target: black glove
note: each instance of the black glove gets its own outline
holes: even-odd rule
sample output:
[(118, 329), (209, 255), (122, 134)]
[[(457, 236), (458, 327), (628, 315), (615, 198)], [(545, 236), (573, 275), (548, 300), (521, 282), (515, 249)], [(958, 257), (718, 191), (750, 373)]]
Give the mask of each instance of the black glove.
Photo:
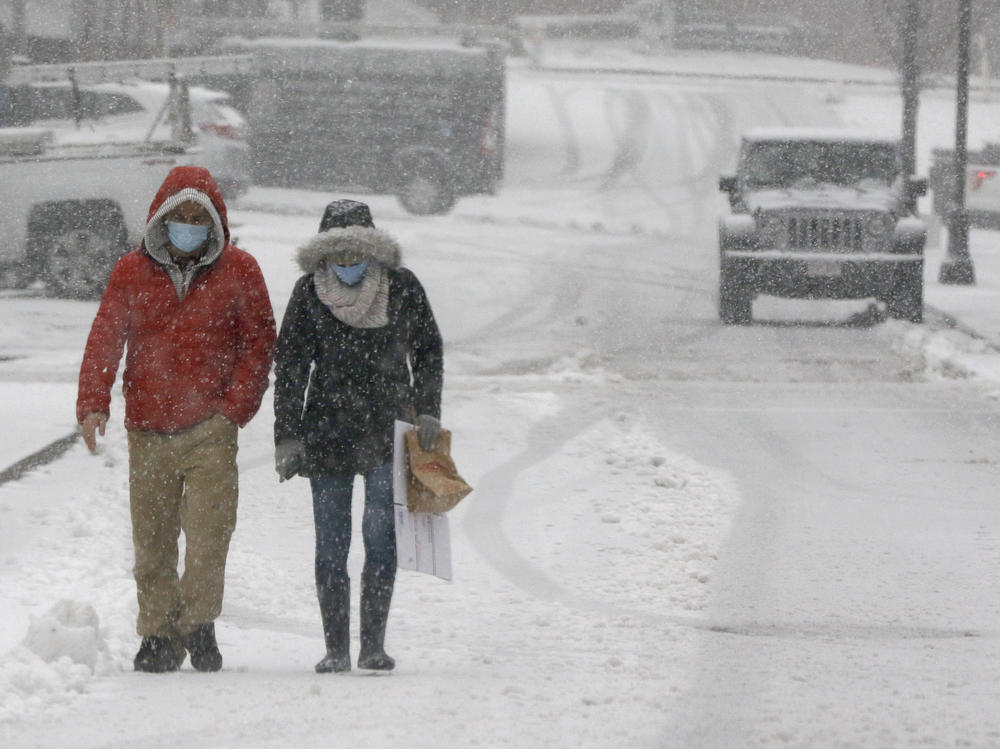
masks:
[(305, 457), (305, 446), (300, 440), (286, 440), (279, 443), (275, 449), (275, 469), (279, 476), (279, 482), (292, 478), (301, 470)]
[(421, 450), (428, 451), (434, 449), (441, 426), (440, 421), (434, 416), (427, 414), (418, 415), (417, 421), (418, 435), (418, 443)]

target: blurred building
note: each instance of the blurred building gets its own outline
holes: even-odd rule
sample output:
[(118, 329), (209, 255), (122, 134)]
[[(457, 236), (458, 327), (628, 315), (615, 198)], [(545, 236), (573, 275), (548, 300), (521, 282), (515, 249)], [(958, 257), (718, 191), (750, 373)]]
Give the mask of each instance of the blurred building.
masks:
[[(790, 51), (822, 58), (867, 65), (896, 66), (901, 56), (901, 29), (908, 0), (726, 0), (643, 0), (648, 2), (672, 4), (680, 28), (715, 23), (717, 27), (728, 25), (729, 30), (719, 38), (731, 48), (746, 47), (748, 41), (770, 29), (773, 33), (781, 28), (797, 41)], [(959, 0), (917, 0), (920, 17), (919, 54), (922, 69), (929, 72), (950, 71), (954, 69), (956, 33)], [(994, 55), (1000, 38), (1000, 3), (995, 0), (973, 0), (974, 25), (981, 68), (998, 67), (1000, 58), (990, 67), (988, 57)]]
[(0, 21), (8, 31), (15, 54), (37, 63), (77, 60), (145, 57), (157, 55), (161, 47), (161, 31), (170, 3), (163, 0), (0, 0)]
[[(0, 25), (6, 28), (15, 53), (37, 62), (158, 56), (165, 53), (197, 54), (211, 49), (212, 41), (228, 33), (255, 35), (262, 33), (306, 33), (318, 23), (355, 22), (413, 27), (436, 23), (509, 27), (515, 17), (541, 15), (631, 14), (639, 18), (671, 18), (672, 44), (683, 47), (757, 51), (811, 56), (861, 64), (893, 66), (899, 58), (901, 16), (907, 0), (637, 0), (0, 0)], [(918, 0), (922, 19), (921, 62), (924, 71), (949, 71), (953, 65), (958, 0)], [(974, 0), (974, 68), (984, 75), (1000, 68), (1000, 1)]]

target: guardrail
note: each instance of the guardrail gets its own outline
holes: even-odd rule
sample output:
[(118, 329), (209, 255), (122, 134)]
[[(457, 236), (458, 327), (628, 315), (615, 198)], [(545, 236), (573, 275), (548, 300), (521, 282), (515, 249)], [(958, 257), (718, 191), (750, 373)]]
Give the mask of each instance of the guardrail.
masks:
[(510, 43), (511, 39), (511, 28), (502, 26), (467, 24), (427, 24), (417, 23), (404, 26), (377, 24), (334, 22), (304, 22), (269, 18), (225, 18), (213, 16), (187, 16), (180, 20), (178, 26), (165, 32), (164, 42), (167, 50), (209, 49), (224, 38), (253, 38), (268, 37), (319, 38), (350, 41), (369, 38), (415, 38), (422, 39), (441, 38), (456, 39), (463, 43), (476, 44), (486, 42)]
[(243, 74), (249, 73), (253, 58), (251, 55), (222, 55), (197, 57), (99, 61), (17, 66), (12, 68), (4, 83), (8, 85), (19, 85), (48, 80), (72, 80), (81, 85), (109, 82), (131, 79), (166, 80), (173, 76), (193, 76)]
[(639, 18), (631, 16), (608, 14), (582, 14), (584, 15), (520, 16), (515, 18), (512, 25), (518, 34), (540, 34), (549, 39), (577, 38), (588, 39), (625, 39), (639, 36), (641, 29)]

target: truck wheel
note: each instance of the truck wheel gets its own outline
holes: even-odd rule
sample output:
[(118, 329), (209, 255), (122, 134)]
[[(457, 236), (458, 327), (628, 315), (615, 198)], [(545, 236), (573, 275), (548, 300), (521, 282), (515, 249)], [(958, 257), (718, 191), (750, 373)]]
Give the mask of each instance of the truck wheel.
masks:
[(13, 263), (0, 266), (0, 288), (9, 289), (21, 289), (27, 287), (34, 275), (29, 272), (24, 263)]
[(456, 197), (444, 169), (429, 159), (417, 159), (404, 168), (398, 191), (398, 198), (403, 207), (410, 213), (416, 215), (429, 215), (446, 213), (455, 205)]
[(745, 325), (752, 322), (752, 309), (753, 291), (745, 275), (735, 262), (723, 258), (720, 270), (719, 297), (719, 315), (722, 323), (728, 325)]
[(93, 299), (101, 296), (112, 266), (127, 248), (126, 232), (123, 218), (118, 210), (112, 211), (76, 211), (60, 216), (58, 220), (50, 222), (36, 239), (37, 245), (43, 255), (45, 264), (43, 278), (50, 291), (61, 297), (77, 299)]
[(909, 264), (896, 270), (893, 274), (893, 286), (885, 292), (885, 300), (889, 317), (916, 323), (921, 323), (923, 318), (923, 271), (922, 264)]

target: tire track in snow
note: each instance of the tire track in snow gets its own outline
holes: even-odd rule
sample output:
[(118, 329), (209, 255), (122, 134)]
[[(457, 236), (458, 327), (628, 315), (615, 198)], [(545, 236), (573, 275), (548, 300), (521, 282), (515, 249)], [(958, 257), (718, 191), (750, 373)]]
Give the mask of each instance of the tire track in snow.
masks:
[(512, 487), (519, 476), (538, 464), (559, 453), (569, 441), (603, 418), (604, 413), (566, 408), (558, 414), (537, 424), (529, 435), (524, 449), (482, 477), (477, 484), (478, 501), (471, 503), (462, 525), (473, 539), (476, 550), (511, 583), (534, 597), (562, 603), (572, 608), (607, 613), (607, 602), (591, 600), (573, 593), (518, 552), (502, 530), (502, 525), (512, 499)]
[(609, 417), (609, 412), (594, 405), (601, 395), (588, 390), (577, 395), (580, 402), (570, 402), (558, 413), (537, 423), (532, 430), (523, 449), (479, 479), (476, 487), (477, 501), (471, 503), (461, 525), (468, 533), (473, 546), (487, 562), (512, 584), (534, 598), (561, 604), (574, 610), (654, 625), (668, 624), (706, 630), (712, 626), (696, 615), (688, 616), (638, 609), (602, 598), (592, 597), (575, 593), (518, 551), (502, 529), (513, 499), (513, 488), (519, 477), (550, 458), (564, 452), (569, 443), (599, 422)]

